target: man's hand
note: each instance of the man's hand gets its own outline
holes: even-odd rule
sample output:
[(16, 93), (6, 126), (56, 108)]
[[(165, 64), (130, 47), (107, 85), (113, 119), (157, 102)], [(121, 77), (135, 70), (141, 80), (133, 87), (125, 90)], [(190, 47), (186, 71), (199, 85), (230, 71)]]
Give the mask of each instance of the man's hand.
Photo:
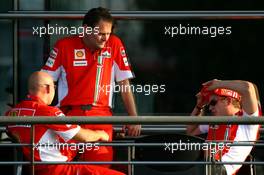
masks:
[[(137, 112), (134, 97), (132, 91), (130, 87), (130, 84), (128, 79), (119, 82), (119, 86), (120, 85), (122, 90), (121, 91), (121, 95), (126, 109), (129, 116), (134, 117), (135, 117), (138, 115)], [(128, 136), (139, 136), (140, 134), (141, 129), (141, 125), (126, 125), (123, 127), (123, 131), (125, 134), (126, 132)], [(124, 90), (125, 89), (127, 90)]]
[(196, 105), (197, 107), (202, 108), (206, 105), (207, 102), (206, 101), (203, 97), (201, 93), (201, 92), (197, 93), (196, 96), (197, 100)]
[(101, 135), (100, 136), (100, 140), (103, 141), (108, 141), (109, 140), (109, 136), (105, 131), (101, 130), (96, 130), (97, 134)]
[[(141, 132), (141, 125), (124, 125), (122, 131), (123, 129), (123, 132), (127, 133), (128, 137), (129, 136), (134, 136), (132, 137), (139, 136)], [(127, 129), (127, 132), (126, 131)]]
[(212, 174), (217, 175), (227, 175), (227, 173), (224, 165), (213, 165), (212, 168)]

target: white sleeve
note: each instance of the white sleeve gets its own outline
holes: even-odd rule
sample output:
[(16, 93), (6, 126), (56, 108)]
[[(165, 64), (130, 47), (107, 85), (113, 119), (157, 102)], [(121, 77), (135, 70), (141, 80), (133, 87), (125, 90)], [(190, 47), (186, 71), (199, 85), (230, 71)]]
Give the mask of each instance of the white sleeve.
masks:
[(122, 70), (118, 65), (116, 62), (114, 62), (114, 66), (115, 76), (116, 81), (119, 82), (123, 80), (128, 79), (134, 78), (134, 76), (132, 72), (130, 71), (132, 70)]
[[(66, 142), (73, 138), (80, 130), (81, 129), (79, 125), (77, 125), (77, 127), (70, 129), (66, 131), (56, 131), (54, 132), (61, 136), (65, 142)], [(66, 125), (70, 127), (72, 126), (70, 125)]]

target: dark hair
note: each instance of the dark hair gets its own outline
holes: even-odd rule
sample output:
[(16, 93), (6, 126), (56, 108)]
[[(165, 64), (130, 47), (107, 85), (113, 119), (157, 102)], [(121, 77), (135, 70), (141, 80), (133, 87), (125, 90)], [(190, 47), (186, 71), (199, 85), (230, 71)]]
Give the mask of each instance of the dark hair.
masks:
[(110, 22), (114, 25), (114, 20), (110, 13), (108, 9), (100, 7), (97, 8), (93, 8), (86, 13), (83, 20), (83, 25), (88, 25), (86, 26), (95, 27), (97, 23), (98, 24), (100, 20), (102, 20)]

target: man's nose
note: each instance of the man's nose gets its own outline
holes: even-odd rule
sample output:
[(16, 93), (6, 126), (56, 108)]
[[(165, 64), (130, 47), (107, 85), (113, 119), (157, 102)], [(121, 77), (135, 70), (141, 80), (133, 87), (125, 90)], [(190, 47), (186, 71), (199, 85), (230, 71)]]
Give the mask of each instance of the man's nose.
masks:
[(106, 41), (107, 39), (107, 35), (105, 34), (103, 34), (101, 40)]

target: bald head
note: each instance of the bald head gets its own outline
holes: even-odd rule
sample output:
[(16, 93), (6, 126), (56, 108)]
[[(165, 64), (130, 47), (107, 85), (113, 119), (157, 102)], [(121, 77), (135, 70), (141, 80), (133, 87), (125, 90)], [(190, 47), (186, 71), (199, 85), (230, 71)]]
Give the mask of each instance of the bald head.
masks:
[(38, 71), (33, 73), (32, 73), (30, 77), (29, 76), (28, 87), (29, 94), (37, 96), (43, 100), (46, 104), (50, 104), (52, 101), (53, 100), (55, 91), (54, 90), (54, 83), (52, 78), (49, 74), (45, 72)]
[(28, 83), (28, 87), (29, 91), (35, 92), (38, 91), (39, 88), (37, 88), (41, 85), (49, 84), (53, 84), (53, 80), (51, 76), (48, 73), (44, 72), (38, 71), (33, 73), (32, 73), (29, 79)]

